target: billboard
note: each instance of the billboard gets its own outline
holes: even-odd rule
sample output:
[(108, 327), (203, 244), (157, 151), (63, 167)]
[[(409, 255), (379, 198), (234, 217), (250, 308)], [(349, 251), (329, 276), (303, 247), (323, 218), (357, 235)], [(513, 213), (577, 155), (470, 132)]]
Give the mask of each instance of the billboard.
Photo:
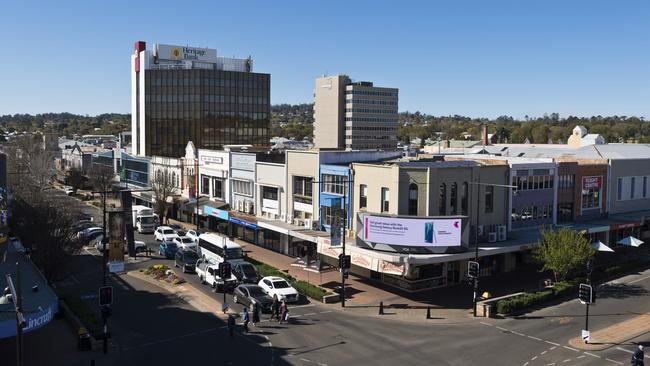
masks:
[(410, 218), (379, 216), (367, 215), (363, 217), (363, 229), (361, 233), (362, 239), (369, 242), (391, 245), (431, 247), (438, 247), (461, 246), (462, 222), (460, 218), (452, 218), (448, 219), (436, 218)]
[(173, 45), (157, 44), (155, 47), (155, 54), (159, 59), (172, 60), (187, 60), (208, 62), (215, 63), (217, 60), (217, 54), (215, 49), (190, 47), (188, 46), (177, 46)]

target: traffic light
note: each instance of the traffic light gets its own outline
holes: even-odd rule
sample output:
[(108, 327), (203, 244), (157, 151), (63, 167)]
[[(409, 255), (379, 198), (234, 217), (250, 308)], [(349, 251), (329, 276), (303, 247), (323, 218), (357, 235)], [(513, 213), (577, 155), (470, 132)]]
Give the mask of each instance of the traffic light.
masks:
[(475, 261), (468, 261), (468, 277), (471, 278), (477, 278), (479, 273), (479, 263)]
[(579, 300), (584, 304), (592, 304), (594, 299), (593, 296), (593, 290), (591, 285), (585, 284), (580, 284), (579, 287)]
[(113, 290), (112, 286), (103, 286), (105, 287), (100, 287), (99, 292), (99, 302), (100, 306), (104, 306), (112, 304), (113, 300)]
[(351, 266), (351, 256), (349, 255), (345, 255), (341, 254), (340, 256), (339, 254), (339, 267), (342, 269), (349, 269)]
[(112, 309), (110, 306), (106, 305), (107, 306), (101, 306), (101, 313), (103, 318), (107, 319), (111, 317), (112, 313)]
[(343, 276), (343, 278), (347, 279), (349, 274), (349, 270), (344, 268), (343, 269), (342, 267), (341, 272)]
[(219, 269), (220, 277), (225, 280), (229, 279), (231, 276), (231, 264), (228, 262), (221, 262), (219, 265)]

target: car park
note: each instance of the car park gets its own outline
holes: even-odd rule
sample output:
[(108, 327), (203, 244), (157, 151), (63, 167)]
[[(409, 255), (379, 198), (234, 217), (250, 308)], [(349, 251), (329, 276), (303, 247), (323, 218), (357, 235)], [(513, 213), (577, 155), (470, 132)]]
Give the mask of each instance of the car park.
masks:
[(168, 226), (160, 226), (155, 230), (154, 234), (156, 242), (157, 241), (171, 241), (178, 236), (177, 232), (175, 230)]
[(168, 241), (164, 241), (160, 244), (159, 249), (159, 255), (163, 256), (168, 259), (171, 259), (175, 258), (176, 252), (178, 251), (178, 247), (175, 242)]
[(196, 252), (197, 246), (197, 244), (190, 238), (186, 236), (178, 236), (180, 237), (175, 237), (172, 241), (180, 248), (178, 249), (187, 250), (191, 250)]
[(259, 281), (259, 276), (256, 268), (253, 264), (243, 261), (233, 263), (232, 268), (232, 272), (240, 283), (244, 283), (257, 284)]
[(174, 260), (175, 267), (179, 267), (184, 272), (195, 272), (195, 268), (198, 258), (198, 256), (195, 251), (187, 250), (178, 250), (175, 255), (175, 262)]
[(258, 284), (266, 294), (273, 298), (275, 298), (279, 301), (285, 300), (287, 302), (295, 302), (299, 300), (299, 295), (297, 291), (284, 279), (280, 277), (274, 276), (268, 276), (261, 279)]
[(233, 291), (233, 302), (247, 306), (251, 306), (251, 304), (257, 304), (262, 312), (268, 313), (272, 311), (271, 307), (272, 307), (273, 300), (264, 292), (260, 286), (253, 284), (243, 284), (236, 287)]

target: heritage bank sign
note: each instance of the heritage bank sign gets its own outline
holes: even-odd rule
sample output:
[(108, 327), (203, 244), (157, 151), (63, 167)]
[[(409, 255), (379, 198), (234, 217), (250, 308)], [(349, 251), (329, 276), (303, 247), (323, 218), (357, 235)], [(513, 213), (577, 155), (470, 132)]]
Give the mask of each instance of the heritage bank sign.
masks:
[(216, 49), (200, 48), (185, 46), (180, 46), (160, 44), (156, 44), (154, 49), (155, 51), (155, 55), (158, 59), (171, 60), (178, 60), (176, 61), (184, 60), (208, 62), (215, 63), (217, 60), (217, 56)]

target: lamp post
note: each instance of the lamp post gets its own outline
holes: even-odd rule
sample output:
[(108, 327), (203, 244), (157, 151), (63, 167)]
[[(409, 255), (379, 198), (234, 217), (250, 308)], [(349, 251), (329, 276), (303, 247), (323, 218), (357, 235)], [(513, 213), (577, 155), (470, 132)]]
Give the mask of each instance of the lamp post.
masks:
[[(479, 258), (479, 239), (480, 197), (480, 187), (483, 186), (492, 187), (511, 188), (516, 188), (516, 186), (510, 185), (499, 184), (495, 184), (476, 182), (469, 182), (469, 184), (477, 186), (476, 214), (475, 233), (475, 260), (478, 264)], [(477, 315), (478, 289), (479, 278), (480, 272), (480, 265), (473, 280), (473, 316), (476, 317)]]

